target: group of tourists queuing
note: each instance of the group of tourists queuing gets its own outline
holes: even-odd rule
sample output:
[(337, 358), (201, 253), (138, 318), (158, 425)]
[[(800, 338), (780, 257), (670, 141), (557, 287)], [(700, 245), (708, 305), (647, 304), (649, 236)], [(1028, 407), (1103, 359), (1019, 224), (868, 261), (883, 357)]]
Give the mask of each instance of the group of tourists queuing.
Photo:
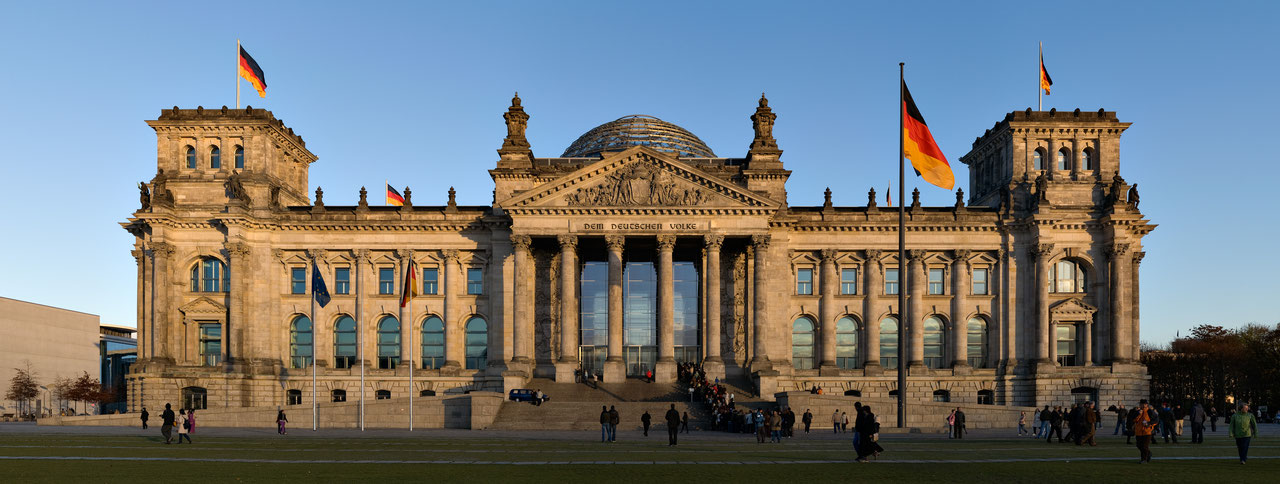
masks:
[[(1214, 406), (1206, 410), (1198, 401), (1192, 404), (1189, 411), (1166, 401), (1155, 407), (1144, 398), (1138, 405), (1127, 409), (1122, 405), (1109, 406), (1106, 411), (1115, 415), (1116, 420), (1113, 436), (1122, 433), (1126, 436), (1126, 444), (1136, 444), (1140, 454), (1140, 463), (1150, 463), (1152, 454), (1149, 446), (1159, 443), (1161, 437), (1165, 443), (1177, 444), (1184, 429), (1184, 423), (1190, 423), (1191, 443), (1203, 444), (1206, 422), (1212, 432), (1217, 432), (1217, 423), (1220, 416)], [(1035, 411), (1032, 420), (1040, 425), (1032, 430), (1027, 429), (1026, 412), (1021, 412), (1018, 422), (1018, 434), (1044, 439), (1051, 443), (1056, 435), (1058, 442), (1073, 442), (1077, 445), (1096, 445), (1095, 436), (1097, 429), (1102, 427), (1102, 416), (1093, 402), (1089, 401), (1066, 408), (1048, 405)], [(1258, 435), (1257, 419), (1245, 403), (1234, 409), (1229, 409), (1226, 418), (1229, 437), (1235, 439), (1241, 465), (1246, 463), (1251, 440)], [(1062, 432), (1064, 424), (1069, 430), (1064, 437)]]
[[(196, 426), (196, 420), (195, 409), (180, 409), (176, 415), (167, 402), (161, 416), (162, 420), (161, 433), (165, 439), (165, 444), (171, 444), (173, 429), (177, 426), (178, 441), (179, 445), (184, 439), (191, 445), (190, 433), (194, 433)], [(148, 429), (148, 421), (150, 415), (145, 406), (141, 408), (140, 416), (142, 429)]]

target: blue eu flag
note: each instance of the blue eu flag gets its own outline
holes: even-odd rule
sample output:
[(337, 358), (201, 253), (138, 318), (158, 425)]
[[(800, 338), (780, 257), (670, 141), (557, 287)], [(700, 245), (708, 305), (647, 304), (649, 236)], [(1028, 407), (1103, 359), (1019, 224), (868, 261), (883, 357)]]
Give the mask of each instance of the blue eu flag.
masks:
[(324, 280), (316, 265), (313, 265), (312, 284), (312, 288), (313, 297), (320, 307), (324, 308), (331, 299)]

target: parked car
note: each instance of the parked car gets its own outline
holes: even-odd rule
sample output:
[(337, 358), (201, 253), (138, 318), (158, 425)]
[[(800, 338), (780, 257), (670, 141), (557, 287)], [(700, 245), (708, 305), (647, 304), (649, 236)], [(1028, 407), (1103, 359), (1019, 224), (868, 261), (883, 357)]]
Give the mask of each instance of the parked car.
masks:
[[(533, 402), (535, 399), (536, 391), (531, 389), (514, 389), (509, 392), (509, 400), (516, 402)], [(547, 401), (551, 398), (545, 394), (543, 396), (543, 401)]]

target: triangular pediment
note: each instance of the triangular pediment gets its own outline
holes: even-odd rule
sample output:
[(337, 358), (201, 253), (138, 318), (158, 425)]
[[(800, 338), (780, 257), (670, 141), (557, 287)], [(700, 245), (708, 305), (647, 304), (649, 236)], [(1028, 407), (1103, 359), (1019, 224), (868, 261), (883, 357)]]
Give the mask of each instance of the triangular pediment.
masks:
[(1084, 316), (1089, 317), (1096, 313), (1097, 309), (1078, 298), (1072, 298), (1055, 303), (1050, 309), (1050, 313), (1056, 317)]
[(781, 204), (764, 196), (722, 180), (668, 154), (645, 147), (634, 147), (618, 153), (607, 155), (601, 160), (502, 202), (501, 206), (508, 210), (555, 208), (610, 208), (629, 209), (653, 207), (658, 208), (716, 209), (720, 208), (777, 209)]
[(208, 297), (201, 297), (180, 307), (179, 310), (184, 314), (189, 316), (197, 314), (210, 315), (225, 315), (227, 310), (225, 306)]

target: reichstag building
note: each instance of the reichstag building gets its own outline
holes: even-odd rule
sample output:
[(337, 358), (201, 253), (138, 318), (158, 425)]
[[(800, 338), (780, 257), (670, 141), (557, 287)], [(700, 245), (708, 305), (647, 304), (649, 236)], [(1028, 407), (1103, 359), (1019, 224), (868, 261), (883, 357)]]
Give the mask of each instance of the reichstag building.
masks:
[[(416, 205), (408, 188), (403, 206), (370, 205), (363, 187), (357, 206), (326, 206), (321, 188), (309, 191), (308, 174), (317, 157), (283, 121), (260, 109), (166, 109), (149, 124), (157, 134), (157, 172), (139, 187), (141, 207), (122, 226), (136, 237), (139, 360), (130, 376), (130, 410), (176, 401), (191, 407), (309, 405), (313, 367), (322, 401), (338, 401), (363, 389), (370, 399), (522, 388), (541, 380), (572, 381), (579, 371), (616, 384), (652, 371), (657, 382), (674, 382), (678, 363), (691, 362), (763, 395), (814, 387), (874, 399), (896, 395), (898, 358), (908, 359), (907, 399), (1002, 405), (1034, 405), (1085, 398), (1127, 403), (1147, 395), (1146, 369), (1138, 363), (1140, 242), (1154, 227), (1138, 210), (1137, 190), (1120, 178), (1120, 137), (1129, 125), (1108, 111), (1015, 111), (981, 133), (963, 157), (971, 178), (952, 206), (921, 206), (917, 197), (907, 208), (907, 259), (897, 259), (897, 208), (880, 205), (873, 190), (863, 206), (822, 206), (790, 206), (785, 185), (790, 174), (772, 130), (777, 117), (763, 96), (749, 119), (755, 132), (744, 157), (722, 157), (680, 126), (649, 116), (626, 116), (589, 130), (557, 157), (538, 157), (524, 134), (530, 118), (516, 96), (503, 116), (508, 130), (492, 169), (493, 202), (483, 206), (457, 206), (452, 189), (444, 205)], [(326, 282), (333, 300), (312, 314), (309, 276), (314, 263)], [(413, 266), (420, 295), (406, 309), (400, 306), (402, 272)], [(854, 189), (858, 174), (849, 172), (836, 189)], [(895, 307), (901, 290), (909, 290), (908, 307)]]

